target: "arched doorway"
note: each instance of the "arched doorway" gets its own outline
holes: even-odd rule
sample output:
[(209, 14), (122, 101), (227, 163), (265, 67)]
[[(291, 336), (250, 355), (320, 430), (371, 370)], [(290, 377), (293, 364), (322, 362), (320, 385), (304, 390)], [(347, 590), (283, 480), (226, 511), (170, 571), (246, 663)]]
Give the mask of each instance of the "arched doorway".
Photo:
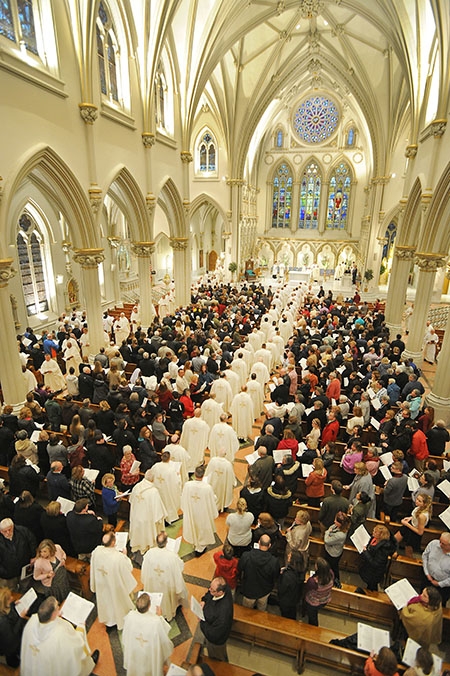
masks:
[(208, 271), (213, 272), (216, 268), (216, 264), (218, 256), (217, 252), (213, 250), (209, 253), (208, 260)]

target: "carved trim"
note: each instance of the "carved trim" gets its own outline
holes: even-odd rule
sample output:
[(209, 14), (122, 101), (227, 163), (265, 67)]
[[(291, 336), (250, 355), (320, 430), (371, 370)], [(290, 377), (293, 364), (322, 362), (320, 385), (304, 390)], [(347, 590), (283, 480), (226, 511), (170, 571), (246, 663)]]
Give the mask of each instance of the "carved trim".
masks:
[(398, 258), (402, 260), (412, 260), (414, 257), (416, 251), (415, 247), (407, 246), (402, 246), (396, 245), (394, 255)]
[(153, 241), (149, 241), (145, 242), (140, 241), (138, 242), (131, 242), (131, 248), (132, 252), (138, 257), (144, 257), (148, 258), (152, 254), (154, 253), (155, 249), (155, 244)]
[(185, 214), (188, 215), (190, 211), (191, 207), (191, 203), (188, 199), (184, 198), (182, 203)]
[(157, 201), (156, 197), (152, 193), (148, 193), (145, 198), (146, 204), (147, 209), (150, 215), (153, 215), (153, 213), (156, 207)]
[(170, 241), (170, 245), (173, 249), (175, 251), (184, 251), (187, 249), (188, 243), (188, 238), (171, 238)]
[(227, 179), (226, 183), (227, 185), (232, 187), (235, 186), (242, 186), (245, 184), (245, 180), (240, 178), (234, 178), (230, 179)]
[(102, 189), (97, 186), (92, 185), (88, 190), (90, 204), (92, 210), (95, 215), (100, 208), (102, 203)]
[(75, 262), (79, 264), (84, 269), (88, 269), (97, 268), (99, 264), (103, 262), (105, 259), (102, 248), (93, 248), (91, 249), (78, 249), (74, 250), (73, 258)]
[(3, 183), (3, 178), (4, 177), (0, 176), (0, 205), (1, 205), (3, 194), (3, 188), (2, 181)]
[(409, 159), (413, 159), (415, 158), (417, 154), (418, 146), (417, 144), (410, 144), (406, 146), (405, 151), (405, 156)]
[(182, 163), (187, 164), (188, 164), (193, 161), (193, 157), (191, 152), (187, 151), (181, 151), (180, 154), (180, 156)]
[(420, 136), (420, 142), (424, 141), (428, 138), (432, 136), (435, 138), (439, 138), (442, 137), (446, 129), (447, 123), (447, 119), (441, 118), (443, 119), (436, 119), (430, 122), (428, 126), (423, 130)]
[(18, 273), (12, 266), (13, 258), (8, 258), (6, 259), (0, 259), (0, 288), (5, 288), (8, 284), (11, 279)]
[(80, 114), (84, 122), (91, 125), (97, 120), (98, 116), (98, 108), (94, 104), (88, 103), (80, 103), (79, 106)]
[(299, 9), (302, 19), (311, 19), (317, 17), (321, 13), (323, 4), (323, 0), (300, 0), (299, 5)]
[(445, 266), (448, 258), (448, 254), (436, 254), (424, 252), (417, 252), (415, 260), (420, 270), (424, 272), (434, 272), (441, 267)]
[(141, 135), (143, 145), (145, 149), (149, 149), (150, 148), (155, 144), (155, 140), (156, 140), (155, 134), (148, 132), (143, 132)]

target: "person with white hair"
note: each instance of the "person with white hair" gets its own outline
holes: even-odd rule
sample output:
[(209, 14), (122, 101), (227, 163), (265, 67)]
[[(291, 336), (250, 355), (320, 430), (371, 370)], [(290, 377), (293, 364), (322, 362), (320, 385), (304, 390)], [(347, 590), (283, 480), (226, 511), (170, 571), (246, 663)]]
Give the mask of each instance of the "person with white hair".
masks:
[(133, 552), (138, 551), (142, 553), (155, 544), (157, 533), (163, 530), (164, 520), (167, 516), (167, 510), (161, 499), (159, 491), (152, 482), (152, 469), (146, 471), (142, 481), (135, 485), (129, 497), (130, 508), (129, 527), (129, 535), (130, 545)]
[(220, 417), (220, 422), (213, 426), (209, 435), (208, 447), (210, 451), (210, 458), (215, 457), (221, 449), (225, 449), (227, 459), (231, 462), (233, 462), (236, 453), (239, 448), (239, 441), (236, 433), (232, 427), (227, 422), (228, 418), (227, 414), (222, 414)]
[(189, 473), (193, 472), (197, 466), (203, 462), (204, 458), (204, 452), (208, 445), (208, 438), (210, 433), (210, 429), (207, 423), (201, 419), (201, 411), (199, 408), (194, 410), (194, 416), (184, 421), (180, 442), (190, 456), (190, 460), (188, 469)]
[(66, 384), (60, 368), (56, 360), (52, 358), (50, 354), (46, 354), (44, 361), (39, 369), (44, 378), (44, 385), (54, 392), (57, 392), (65, 389)]
[(238, 439), (243, 441), (250, 437), (252, 432), (254, 418), (253, 411), (253, 403), (252, 399), (248, 393), (246, 385), (241, 387), (241, 392), (233, 398), (233, 402), (231, 407), (232, 421), (232, 426), (238, 437)]
[(205, 478), (211, 486), (216, 497), (216, 503), (218, 511), (221, 512), (231, 504), (233, 499), (233, 489), (236, 482), (232, 463), (227, 459), (225, 449), (220, 449), (217, 456), (211, 458), (207, 466), (205, 474)]
[(130, 332), (130, 323), (128, 319), (123, 312), (121, 312), (119, 318), (115, 321), (113, 326), (116, 343), (119, 345), (122, 345), (122, 341), (127, 340), (129, 336)]

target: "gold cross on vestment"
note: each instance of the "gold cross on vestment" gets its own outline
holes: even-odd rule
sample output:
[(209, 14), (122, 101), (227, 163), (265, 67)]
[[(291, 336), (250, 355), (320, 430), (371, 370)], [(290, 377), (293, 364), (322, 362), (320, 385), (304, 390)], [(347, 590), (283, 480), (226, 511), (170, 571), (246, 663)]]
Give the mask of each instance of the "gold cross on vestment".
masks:
[(159, 577), (159, 575), (164, 574), (165, 571), (159, 567), (159, 564), (155, 569), (154, 567), (154, 571)]
[(163, 483), (165, 482), (165, 480), (162, 476), (158, 476), (157, 478), (158, 482)]
[(30, 648), (32, 652), (33, 656), (37, 656), (37, 655), (40, 651), (40, 650), (36, 645), (32, 644), (30, 644)]
[(218, 474), (219, 476), (223, 474), (223, 471), (221, 470), (216, 469), (215, 471), (214, 469), (214, 473)]
[(141, 502), (145, 500), (144, 499), (142, 495), (141, 494), (137, 494), (135, 497), (137, 502)]
[(193, 494), (191, 497), (192, 499), (196, 501), (200, 500), (200, 496), (197, 494)]
[(136, 636), (136, 639), (140, 644), (142, 648), (145, 643), (148, 643), (148, 640), (144, 639), (141, 633), (140, 635)]
[(102, 567), (98, 569), (98, 572), (102, 574), (103, 576), (107, 576), (108, 575), (108, 571), (107, 571)]
[(217, 433), (217, 437), (218, 435), (221, 439), (223, 437), (225, 433), (223, 432), (225, 431), (218, 431)]

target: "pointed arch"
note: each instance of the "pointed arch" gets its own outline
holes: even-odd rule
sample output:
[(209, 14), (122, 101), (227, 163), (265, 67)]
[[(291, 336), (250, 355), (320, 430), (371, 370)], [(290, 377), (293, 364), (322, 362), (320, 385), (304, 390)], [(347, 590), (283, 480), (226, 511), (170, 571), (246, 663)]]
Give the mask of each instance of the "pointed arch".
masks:
[(210, 127), (205, 126), (198, 135), (195, 142), (195, 151), (194, 168), (195, 174), (203, 179), (208, 178), (217, 178), (218, 174), (218, 145), (216, 136)]
[(433, 197), (429, 208), (426, 226), (422, 232), (419, 246), (419, 250), (423, 251), (438, 252), (448, 252), (450, 248), (450, 163), (448, 163), (434, 191)]
[(227, 221), (226, 213), (221, 205), (213, 198), (205, 193), (201, 193), (191, 202), (190, 213), (191, 218), (195, 214), (198, 209), (205, 204), (208, 204), (211, 210), (215, 210), (221, 217), (225, 225)]
[[(41, 191), (53, 202), (64, 217), (67, 223), (73, 248), (100, 248), (100, 239), (94, 225), (93, 214), (87, 196), (70, 168), (51, 147), (43, 145), (27, 154), (21, 156), (5, 185), (3, 214), (5, 219), (0, 231), (6, 232), (4, 223), (9, 223), (18, 217), (18, 213), (12, 213), (12, 206), (14, 198), (24, 181), (29, 180), (38, 186)], [(5, 239), (2, 237), (3, 248)]]
[(413, 246), (417, 245), (419, 235), (421, 220), (421, 208), (422, 186), (420, 177), (417, 177), (410, 191), (406, 205), (401, 229), (397, 239), (397, 244), (403, 246)]
[(170, 236), (174, 238), (180, 238), (187, 237), (186, 228), (186, 221), (184, 213), (183, 204), (180, 194), (175, 184), (171, 178), (167, 178), (161, 189), (158, 196), (157, 203), (165, 212), (167, 217), (170, 229)]
[(306, 163), (300, 175), (299, 215), (298, 228), (303, 229), (318, 230), (320, 206), (322, 187), (322, 171), (319, 162), (315, 157), (310, 157)]
[(113, 170), (113, 175), (108, 182), (109, 187), (105, 190), (105, 194), (109, 194), (119, 207), (126, 217), (133, 241), (146, 241), (150, 239), (150, 225), (145, 200), (140, 188), (137, 182), (127, 167), (122, 166)]
[(350, 224), (349, 213), (354, 172), (349, 162), (345, 159), (340, 159), (330, 171), (328, 182), (329, 187), (328, 192), (326, 222), (326, 228), (330, 230), (345, 229)]

